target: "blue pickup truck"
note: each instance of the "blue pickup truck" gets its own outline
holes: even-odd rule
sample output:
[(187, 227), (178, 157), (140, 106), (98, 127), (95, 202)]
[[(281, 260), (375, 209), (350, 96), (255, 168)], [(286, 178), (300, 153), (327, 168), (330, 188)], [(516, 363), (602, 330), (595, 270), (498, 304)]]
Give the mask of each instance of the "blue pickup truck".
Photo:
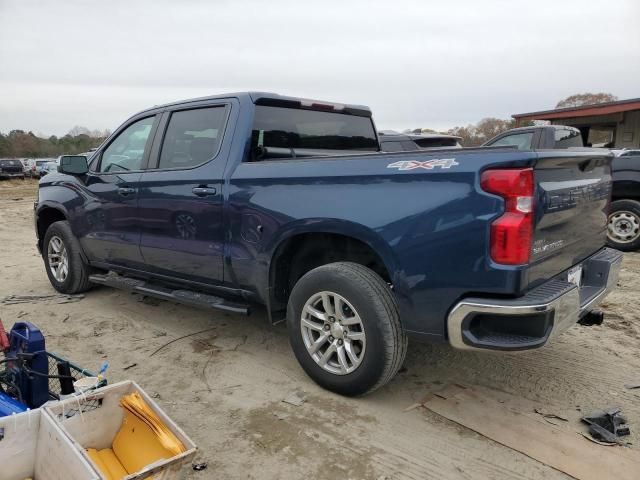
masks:
[(497, 147), (382, 153), (369, 108), (252, 92), (209, 97), (158, 106), (132, 116), (90, 156), (63, 156), (58, 171), (41, 179), (34, 217), (39, 247), (50, 282), (61, 293), (79, 293), (97, 283), (201, 307), (248, 314), (252, 304), (265, 305), (270, 322), (287, 321), (291, 346), (304, 371), (321, 386), (345, 395), (363, 395), (387, 383), (402, 365), (409, 337), (432, 342), (447, 341), (457, 349), (513, 351), (538, 348), (571, 325), (599, 315), (593, 309), (615, 285), (622, 259), (620, 252), (605, 247), (611, 188), (611, 155), (592, 149), (536, 151)]

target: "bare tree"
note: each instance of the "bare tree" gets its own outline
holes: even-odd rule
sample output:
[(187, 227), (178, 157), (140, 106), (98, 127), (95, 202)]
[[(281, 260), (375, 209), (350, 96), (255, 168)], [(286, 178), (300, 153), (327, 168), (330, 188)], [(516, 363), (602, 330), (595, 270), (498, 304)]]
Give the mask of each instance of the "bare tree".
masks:
[(515, 123), (513, 120), (507, 120), (495, 118), (484, 118), (474, 125), (468, 125), (465, 127), (454, 127), (446, 133), (462, 137), (462, 142), (464, 146), (476, 146), (480, 145), (497, 135), (509, 129), (514, 127)]
[(82, 126), (75, 125), (67, 134), (73, 137), (84, 134), (85, 135), (89, 135), (91, 131), (87, 128)]
[(610, 102), (618, 100), (618, 97), (610, 93), (599, 92), (601, 93), (584, 93), (572, 95), (558, 102), (555, 108), (565, 108)]

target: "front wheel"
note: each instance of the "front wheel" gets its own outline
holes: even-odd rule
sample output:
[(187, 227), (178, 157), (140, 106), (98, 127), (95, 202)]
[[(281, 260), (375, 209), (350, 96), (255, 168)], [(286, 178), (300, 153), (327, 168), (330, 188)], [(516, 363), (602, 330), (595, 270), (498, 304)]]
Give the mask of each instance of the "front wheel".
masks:
[(632, 251), (640, 248), (640, 201), (626, 199), (613, 201), (612, 203), (608, 219), (608, 244), (614, 248), (624, 251)]
[(43, 244), (43, 255), (46, 271), (51, 284), (59, 293), (72, 294), (83, 292), (91, 288), (91, 284), (88, 279), (92, 269), (84, 261), (80, 252), (80, 244), (73, 234), (68, 221), (59, 221), (50, 225), (45, 234)]
[(343, 395), (354, 396), (369, 393), (389, 382), (401, 367), (407, 348), (407, 338), (400, 323), (397, 304), (389, 287), (381, 277), (371, 270), (361, 265), (347, 262), (338, 262), (319, 267), (305, 274), (295, 285), (289, 299), (287, 321), (291, 346), (304, 371), (317, 383), (327, 389)]

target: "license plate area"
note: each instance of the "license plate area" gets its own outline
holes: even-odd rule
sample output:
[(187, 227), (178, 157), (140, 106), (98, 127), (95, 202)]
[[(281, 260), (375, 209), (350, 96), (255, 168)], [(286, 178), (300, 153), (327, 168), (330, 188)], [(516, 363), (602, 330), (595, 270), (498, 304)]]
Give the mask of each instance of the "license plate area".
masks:
[(582, 284), (582, 274), (583, 272), (582, 265), (577, 265), (568, 270), (567, 277), (567, 282), (575, 284), (579, 288)]

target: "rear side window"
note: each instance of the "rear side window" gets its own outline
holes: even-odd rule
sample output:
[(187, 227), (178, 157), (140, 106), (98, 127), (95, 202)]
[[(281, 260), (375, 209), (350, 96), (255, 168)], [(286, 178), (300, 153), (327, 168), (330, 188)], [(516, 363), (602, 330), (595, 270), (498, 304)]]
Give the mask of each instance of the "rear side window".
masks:
[(252, 129), (252, 156), (263, 147), (281, 149), (339, 150), (378, 151), (378, 146), (375, 131), (371, 118), (353, 115), (321, 111), (256, 105), (254, 123)]
[(532, 132), (523, 132), (525, 133), (514, 134), (503, 137), (489, 145), (492, 146), (516, 146), (520, 150), (526, 150), (531, 149), (531, 146), (534, 133)]
[(555, 143), (555, 148), (560, 149), (575, 147), (583, 147), (582, 137), (579, 130), (565, 129), (556, 129), (554, 133)]
[(226, 106), (220, 106), (181, 111), (172, 113), (166, 131), (162, 146), (158, 168), (162, 169), (183, 168), (191, 168), (207, 162), (216, 155), (221, 141), (226, 117)]

